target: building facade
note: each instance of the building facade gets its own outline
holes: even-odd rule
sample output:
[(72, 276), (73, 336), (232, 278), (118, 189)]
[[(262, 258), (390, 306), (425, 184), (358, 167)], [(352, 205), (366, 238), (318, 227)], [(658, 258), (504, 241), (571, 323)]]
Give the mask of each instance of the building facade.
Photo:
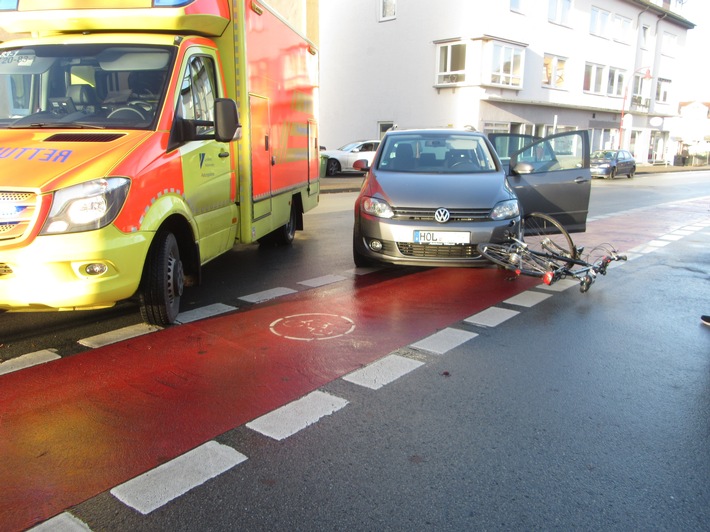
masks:
[(436, 0), (331, 0), (320, 3), (321, 75), (321, 143), (332, 149), (351, 140), (380, 137), (390, 127), (459, 127), (470, 125), (483, 132), (511, 132), (543, 136), (556, 132), (589, 129), (593, 149), (620, 148), (631, 150), (640, 162), (673, 159), (676, 149), (665, 122), (678, 113), (677, 80), (687, 32), (695, 25), (682, 16), (680, 0)]

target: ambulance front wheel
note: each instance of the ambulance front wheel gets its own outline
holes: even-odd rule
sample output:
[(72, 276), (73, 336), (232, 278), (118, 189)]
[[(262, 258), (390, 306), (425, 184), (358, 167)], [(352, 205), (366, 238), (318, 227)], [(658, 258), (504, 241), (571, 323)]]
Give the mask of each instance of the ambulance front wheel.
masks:
[(144, 270), (140, 291), (140, 309), (143, 320), (148, 323), (163, 326), (174, 323), (179, 312), (181, 298), (185, 282), (183, 267), (177, 241), (174, 234), (168, 231), (162, 231), (157, 233), (149, 252)]

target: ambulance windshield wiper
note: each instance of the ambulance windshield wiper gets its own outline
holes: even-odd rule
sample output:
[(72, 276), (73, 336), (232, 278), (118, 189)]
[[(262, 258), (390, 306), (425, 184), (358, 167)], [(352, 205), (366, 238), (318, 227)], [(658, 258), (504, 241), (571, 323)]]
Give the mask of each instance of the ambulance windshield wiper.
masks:
[(13, 129), (41, 129), (45, 128), (64, 129), (106, 129), (105, 126), (83, 123), (71, 122), (73, 123), (55, 122), (39, 122), (35, 123), (14, 125), (9, 125), (8, 128)]

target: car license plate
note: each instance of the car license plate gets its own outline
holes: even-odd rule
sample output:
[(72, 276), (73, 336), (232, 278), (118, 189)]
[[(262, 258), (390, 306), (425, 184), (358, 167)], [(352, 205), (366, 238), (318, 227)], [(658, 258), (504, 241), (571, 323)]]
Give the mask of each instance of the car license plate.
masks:
[(428, 231), (414, 230), (414, 243), (420, 244), (443, 245), (470, 244), (470, 232), (438, 231)]

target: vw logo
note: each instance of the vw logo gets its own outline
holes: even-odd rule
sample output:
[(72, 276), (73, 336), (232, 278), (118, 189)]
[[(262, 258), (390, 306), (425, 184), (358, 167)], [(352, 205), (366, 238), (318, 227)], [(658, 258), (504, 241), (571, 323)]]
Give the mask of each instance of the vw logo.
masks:
[(444, 208), (440, 208), (438, 209), (437, 209), (434, 216), (435, 220), (439, 223), (444, 223), (448, 222), (450, 218), (450, 214), (448, 210)]

